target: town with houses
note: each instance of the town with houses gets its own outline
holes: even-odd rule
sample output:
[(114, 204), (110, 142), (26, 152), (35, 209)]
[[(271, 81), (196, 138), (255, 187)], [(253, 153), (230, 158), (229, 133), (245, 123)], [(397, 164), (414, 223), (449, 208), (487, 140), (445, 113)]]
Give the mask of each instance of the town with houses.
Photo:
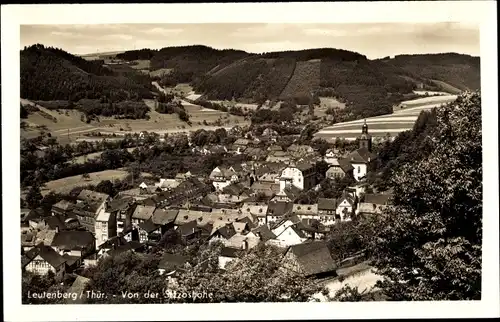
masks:
[[(224, 246), (219, 257), (219, 267), (222, 271), (230, 261), (238, 261), (242, 250), (251, 249), (262, 243), (279, 247), (287, 258), (293, 258), (296, 271), (306, 277), (336, 276), (336, 269), (342, 264), (334, 261), (324, 239), (334, 225), (357, 218), (378, 214), (391, 205), (391, 192), (367, 193), (366, 175), (371, 171), (371, 165), (378, 156), (372, 152), (372, 139), (366, 121), (359, 129), (359, 149), (344, 153), (331, 148), (322, 156), (310, 146), (293, 144), (284, 152), (279, 145), (271, 144), (266, 151), (252, 147), (252, 140), (240, 138), (230, 147), (221, 147), (228, 153), (264, 154), (265, 161), (249, 161), (245, 163), (214, 168), (208, 178), (197, 176), (190, 171), (179, 173), (173, 178), (162, 178), (155, 183), (138, 182), (136, 188), (120, 192), (114, 196), (85, 189), (80, 192), (75, 203), (63, 200), (53, 205), (49, 217), (38, 209), (21, 209), (22, 270), (43, 276), (51, 271), (60, 282), (66, 274), (74, 274), (97, 263), (100, 259), (128, 252), (146, 253), (159, 242), (164, 235), (173, 229), (179, 234), (182, 244), (187, 245), (200, 238), (207, 243), (222, 242)], [(297, 204), (297, 198), (301, 192), (319, 189), (317, 161), (324, 161), (328, 166), (325, 176), (330, 181), (351, 177), (353, 184), (345, 189), (338, 199), (319, 198), (315, 204)], [(187, 263), (184, 257), (165, 252), (157, 268), (159, 272), (172, 276)], [(192, 148), (201, 153), (211, 153), (209, 148)], [(79, 276), (74, 283), (82, 284), (85, 277)]]

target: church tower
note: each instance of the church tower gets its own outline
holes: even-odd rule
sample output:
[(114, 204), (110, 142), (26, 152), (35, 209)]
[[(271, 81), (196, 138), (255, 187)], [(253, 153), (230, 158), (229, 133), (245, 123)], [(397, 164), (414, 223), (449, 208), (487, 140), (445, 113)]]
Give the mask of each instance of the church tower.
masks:
[(368, 126), (366, 123), (366, 118), (362, 127), (362, 133), (360, 137), (359, 138), (359, 148), (365, 148), (369, 151), (371, 152), (372, 144), (372, 140), (371, 135), (368, 134)]

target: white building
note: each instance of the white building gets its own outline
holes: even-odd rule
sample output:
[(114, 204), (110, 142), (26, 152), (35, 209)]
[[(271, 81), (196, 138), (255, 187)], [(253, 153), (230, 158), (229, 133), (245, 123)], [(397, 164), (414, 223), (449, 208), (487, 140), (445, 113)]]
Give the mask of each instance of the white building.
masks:
[(280, 179), (280, 191), (282, 191), (288, 186), (292, 185), (301, 190), (308, 190), (315, 185), (316, 174), (314, 166), (306, 163), (302, 163), (295, 166), (290, 166), (284, 169), (281, 174)]

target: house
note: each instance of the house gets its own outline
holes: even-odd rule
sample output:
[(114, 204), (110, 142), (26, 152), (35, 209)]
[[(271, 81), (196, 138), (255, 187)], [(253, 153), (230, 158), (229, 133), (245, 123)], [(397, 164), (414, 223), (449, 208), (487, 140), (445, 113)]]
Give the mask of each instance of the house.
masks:
[(132, 225), (135, 229), (141, 223), (142, 223), (148, 220), (152, 217), (156, 207), (154, 206), (137, 205), (132, 215)]
[(182, 181), (187, 179), (191, 177), (192, 177), (192, 173), (189, 171), (185, 172), (187, 173), (177, 173), (175, 177), (175, 181), (176, 180)]
[(287, 187), (294, 186), (301, 190), (308, 190), (313, 187), (316, 183), (316, 170), (313, 164), (301, 163), (294, 166), (290, 166), (284, 169), (281, 174), (280, 179), (280, 190), (283, 191)]
[(289, 153), (285, 151), (279, 150), (281, 151), (270, 151), (267, 158), (266, 157), (266, 162), (274, 162), (278, 163), (283, 162), (288, 163), (291, 161), (291, 157)]
[(271, 231), (267, 225), (263, 225), (254, 229), (248, 234), (247, 235), (249, 238), (254, 237), (258, 237), (260, 241), (265, 243), (269, 240), (276, 239), (276, 235)]
[(174, 224), (177, 216), (179, 212), (179, 210), (175, 209), (169, 209), (165, 210), (161, 209), (156, 209), (153, 213), (152, 220), (153, 224), (160, 226), (162, 235), (167, 231), (172, 228), (174, 228)]
[(257, 181), (263, 183), (263, 182), (272, 183), (278, 183), (279, 185), (281, 173), (279, 172), (268, 172), (264, 174), (257, 178)]
[(242, 215), (248, 216), (249, 215), (254, 216), (256, 217), (258, 221), (258, 225), (264, 225), (266, 222), (266, 215), (268, 206), (266, 203), (252, 202), (245, 202), (240, 208)]
[(116, 235), (121, 233), (132, 226), (132, 215), (134, 212), (137, 205), (135, 199), (131, 197), (117, 197), (108, 203), (108, 208), (107, 212), (113, 215), (112, 217), (116, 218)]
[(56, 215), (65, 215), (69, 212), (74, 208), (75, 204), (69, 201), (65, 200), (61, 200), (52, 206), (51, 211), (53, 216)]
[(282, 190), (277, 193), (271, 200), (271, 201), (284, 202), (291, 202), (291, 203), (295, 202), (299, 195), (300, 195), (301, 191), (300, 189), (292, 185), (293, 186), (287, 186)]
[(149, 241), (151, 241), (158, 242), (162, 236), (161, 231), (161, 226), (153, 223), (153, 222), (152, 218), (140, 223), (138, 226), (139, 240), (140, 243), (145, 243)]
[(103, 258), (110, 257), (114, 257), (120, 254), (127, 252), (139, 252), (144, 251), (145, 247), (145, 244), (143, 244), (137, 241), (133, 240), (134, 241), (128, 241), (125, 243), (113, 248), (102, 255)]
[(328, 169), (326, 173), (326, 176), (328, 179), (335, 180), (341, 179), (347, 176), (352, 176), (353, 174), (354, 168), (351, 163), (348, 159), (338, 159), (336, 163), (337, 164), (332, 164)]
[(302, 220), (303, 219), (319, 219), (318, 210), (318, 204), (294, 204), (293, 206), (292, 213)]
[(294, 245), (299, 244), (304, 242), (309, 239), (308, 238), (304, 233), (303, 231), (298, 228), (296, 224), (293, 224), (284, 229), (280, 234), (278, 234), (276, 238), (277, 242), (277, 246), (281, 247), (285, 247)]
[(225, 224), (222, 226), (218, 227), (214, 225), (214, 228), (210, 237), (210, 242), (213, 242), (220, 241), (225, 244), (229, 241), (228, 240), (236, 234), (236, 231), (232, 223), (227, 223), (229, 224)]
[(250, 144), (250, 140), (241, 138), (239, 138), (233, 143), (232, 148), (233, 150), (237, 150), (239, 149), (244, 150)]
[(77, 197), (77, 203), (73, 207), (73, 208), (70, 212), (71, 215), (76, 217), (82, 226), (93, 233), (95, 233), (95, 228), (96, 218), (101, 211), (106, 205), (110, 199), (109, 195), (88, 190), (84, 188)]
[(381, 214), (389, 207), (391, 207), (392, 201), (392, 194), (367, 194), (363, 197), (364, 201), (359, 203), (356, 210), (356, 214), (361, 216), (372, 215), (377, 215)]
[(291, 202), (285, 202), (271, 201), (268, 205), (268, 207), (266, 215), (266, 224), (271, 227), (274, 223), (279, 221), (285, 216), (291, 213), (293, 209), (293, 203)]
[(329, 164), (332, 165), (338, 165), (339, 151), (336, 149), (328, 149), (325, 154), (324, 161)]
[(91, 254), (95, 252), (96, 248), (95, 237), (91, 232), (85, 231), (56, 231), (55, 235), (50, 246), (61, 255), (68, 254), (68, 255), (78, 257), (82, 259)]
[(356, 204), (355, 197), (351, 194), (344, 192), (343, 194), (337, 201), (336, 216), (336, 220), (344, 221), (348, 221), (352, 219), (352, 215), (354, 214)]
[(225, 187), (217, 194), (219, 203), (230, 203), (235, 204), (243, 202), (248, 199), (253, 195), (253, 191), (248, 187), (240, 183), (235, 183)]
[(99, 256), (104, 254), (111, 250), (115, 249), (121, 246), (126, 244), (128, 242), (126, 238), (121, 234), (120, 235), (113, 237), (109, 238), (109, 239), (99, 246), (97, 248), (97, 253)]
[(180, 183), (181, 182), (175, 179), (169, 179), (161, 178), (158, 183), (155, 183), (155, 187), (156, 187), (162, 191), (167, 191), (176, 188)]
[(184, 244), (188, 244), (196, 239), (201, 237), (202, 230), (201, 232), (201, 230), (197, 225), (196, 219), (192, 221), (182, 225), (177, 228), (179, 232), (181, 240)]
[(110, 211), (109, 204), (108, 202), (105, 202), (105, 206), (100, 209), (95, 219), (95, 230), (96, 246), (99, 246), (109, 238), (112, 237), (117, 236), (117, 211)]
[(164, 253), (162, 256), (158, 265), (158, 268), (160, 275), (164, 275), (170, 276), (174, 275), (177, 271), (184, 271), (187, 265), (189, 265), (187, 257), (181, 255), (168, 253)]
[(322, 224), (326, 226), (333, 225), (335, 222), (336, 218), (337, 200), (333, 199), (324, 198), (320, 198), (319, 197), (317, 206), (318, 212), (319, 220)]
[(216, 190), (222, 190), (223, 188), (235, 183), (239, 182), (240, 179), (238, 173), (231, 169), (223, 166), (217, 166), (211, 173), (209, 177), (212, 181), (214, 186)]
[(275, 195), (280, 192), (280, 184), (276, 183), (262, 182), (257, 182), (259, 181), (255, 182), (251, 185), (251, 189), (256, 193), (254, 194), (261, 194), (269, 198), (273, 197)]
[(301, 220), (298, 216), (294, 215), (286, 215), (278, 221), (271, 226), (271, 229), (273, 233), (277, 236), (278, 236), (285, 230), (290, 226), (291, 226), (300, 222)]
[(326, 244), (320, 241), (314, 241), (290, 246), (285, 253), (283, 260), (283, 267), (298, 273), (306, 277), (317, 277), (319, 278), (329, 276), (336, 276), (336, 272), (337, 266), (334, 261)]
[(278, 132), (277, 132), (271, 128), (267, 128), (263, 131), (262, 135), (263, 137), (274, 138), (278, 136), (279, 135)]
[(389, 205), (391, 204), (393, 195), (391, 194), (365, 194), (364, 197), (364, 203), (370, 203), (382, 206)]
[(287, 151), (294, 153), (299, 153), (305, 155), (316, 152), (315, 151), (311, 146), (307, 145), (303, 145), (291, 144), (287, 149)]
[[(88, 297), (86, 293), (87, 284), (88, 285), (89, 285), (91, 281), (90, 279), (79, 275), (77, 275), (77, 276), (70, 288), (67, 290), (67, 294), (72, 294), (73, 296), (69, 296), (65, 301), (65, 304), (85, 304), (87, 301)], [(75, 297), (73, 294), (77, 295)]]
[(235, 248), (226, 247), (222, 248), (221, 253), (219, 256), (219, 268), (221, 269), (225, 269), (227, 265), (231, 262), (238, 261), (240, 256), (241, 256), (241, 250)]
[(58, 253), (54, 249), (49, 246), (43, 245), (38, 245), (22, 255), (22, 268), (26, 271), (38, 275), (46, 275), (51, 270), (55, 275), (56, 280), (62, 280), (66, 271), (66, 260)]

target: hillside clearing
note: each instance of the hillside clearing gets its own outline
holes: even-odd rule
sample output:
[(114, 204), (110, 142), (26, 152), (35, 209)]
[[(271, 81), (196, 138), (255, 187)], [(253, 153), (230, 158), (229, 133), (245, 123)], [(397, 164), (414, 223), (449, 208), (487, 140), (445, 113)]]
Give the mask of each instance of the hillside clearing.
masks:
[[(119, 170), (107, 170), (93, 173), (89, 173), (90, 178), (87, 180), (82, 179), (82, 175), (73, 176), (47, 182), (41, 191), (42, 195), (45, 195), (52, 191), (56, 193), (66, 194), (70, 192), (73, 188), (89, 185), (96, 185), (100, 182), (104, 180), (121, 180), (128, 176), (128, 171), (117, 169)], [(145, 177), (151, 176), (151, 174), (145, 173), (141, 173)]]
[(312, 94), (310, 93), (320, 87), (320, 70), (321, 60), (316, 61), (305, 61), (297, 62), (295, 69), (288, 83), (285, 87), (280, 96), (281, 99), (285, 98), (301, 96), (308, 96)]

